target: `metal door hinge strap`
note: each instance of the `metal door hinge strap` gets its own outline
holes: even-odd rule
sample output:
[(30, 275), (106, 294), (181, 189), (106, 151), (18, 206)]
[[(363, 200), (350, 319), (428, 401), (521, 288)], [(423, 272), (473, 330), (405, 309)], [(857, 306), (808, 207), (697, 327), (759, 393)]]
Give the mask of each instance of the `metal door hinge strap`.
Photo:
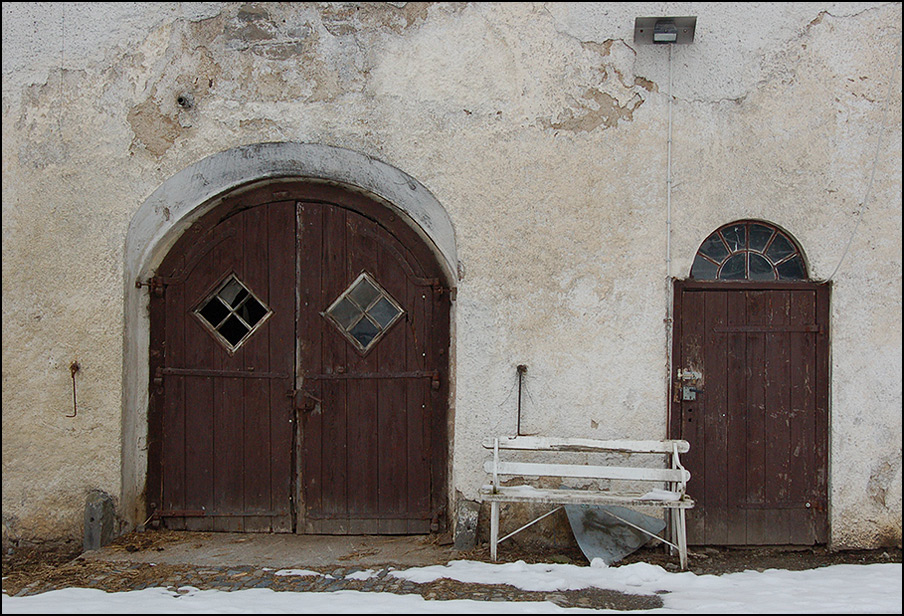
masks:
[(158, 376), (163, 375), (193, 376), (204, 377), (239, 378), (286, 379), (290, 377), (287, 373), (271, 372), (237, 371), (220, 370), (198, 369), (172, 368), (163, 368), (158, 370)]
[(429, 378), (439, 382), (439, 371), (412, 371), (410, 372), (372, 373), (344, 373), (322, 374), (314, 374), (306, 375), (304, 379), (317, 380), (343, 380), (366, 379), (385, 379), (408, 378)]
[(378, 373), (346, 373), (324, 374), (306, 375), (304, 378), (314, 380), (341, 380), (364, 379), (389, 379), (412, 378), (427, 378), (431, 379), (431, 388), (437, 391), (440, 387), (440, 373), (437, 371), (412, 371), (410, 372)]
[(166, 286), (166, 282), (163, 277), (155, 276), (146, 281), (136, 280), (135, 287), (139, 289), (144, 286), (148, 287), (150, 291), (161, 297)]
[(250, 510), (246, 512), (236, 513), (227, 513), (209, 512), (203, 509), (198, 510), (167, 510), (155, 511), (152, 517), (162, 518), (169, 517), (235, 517), (258, 516), (271, 517), (287, 515), (287, 512), (268, 510)]
[(815, 324), (807, 325), (744, 325), (721, 327), (714, 327), (712, 331), (715, 333), (823, 333), (824, 329), (821, 325)]

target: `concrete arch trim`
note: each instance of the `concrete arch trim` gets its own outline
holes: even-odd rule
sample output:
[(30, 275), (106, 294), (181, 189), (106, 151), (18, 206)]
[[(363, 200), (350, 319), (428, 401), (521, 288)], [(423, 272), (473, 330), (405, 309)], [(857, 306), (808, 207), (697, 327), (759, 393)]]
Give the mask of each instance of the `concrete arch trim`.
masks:
[(122, 484), (121, 515), (127, 530), (142, 524), (145, 510), (144, 493), (147, 470), (147, 426), (150, 328), (147, 287), (137, 288), (135, 283), (150, 277), (175, 241), (192, 222), (216, 205), (221, 197), (245, 186), (277, 179), (293, 179), (328, 182), (367, 194), (399, 212), (434, 252), (450, 286), (456, 286), (459, 268), (454, 231), (450, 216), (431, 192), (413, 177), (388, 164), (356, 151), (320, 144), (282, 142), (245, 145), (212, 155), (189, 166), (167, 180), (142, 203), (130, 222), (124, 250), (124, 308), (122, 426)]

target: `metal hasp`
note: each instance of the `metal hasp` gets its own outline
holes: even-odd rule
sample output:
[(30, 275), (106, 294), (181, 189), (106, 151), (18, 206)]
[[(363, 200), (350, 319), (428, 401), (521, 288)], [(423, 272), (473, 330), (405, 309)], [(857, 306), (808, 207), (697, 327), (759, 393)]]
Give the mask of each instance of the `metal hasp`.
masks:
[(683, 17), (639, 17), (635, 18), (634, 39), (635, 44), (688, 44), (693, 43), (696, 23), (696, 16), (685, 16)]

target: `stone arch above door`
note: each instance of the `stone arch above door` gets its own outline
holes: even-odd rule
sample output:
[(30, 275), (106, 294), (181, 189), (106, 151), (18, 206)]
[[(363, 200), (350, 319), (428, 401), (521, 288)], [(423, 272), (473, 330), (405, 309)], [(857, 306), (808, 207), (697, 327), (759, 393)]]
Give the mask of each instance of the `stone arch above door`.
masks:
[(149, 279), (171, 246), (194, 221), (217, 205), (221, 196), (244, 187), (286, 178), (325, 182), (363, 193), (396, 211), (434, 253), (450, 288), (456, 287), (459, 269), (453, 227), (449, 215), (433, 195), (419, 182), (397, 168), (358, 152), (326, 145), (285, 142), (246, 145), (215, 154), (195, 163), (168, 179), (141, 205), (130, 223), (124, 251), (124, 335), (122, 434), (122, 490), (121, 515), (129, 528), (142, 523), (145, 509), (144, 495), (147, 467), (148, 352), (150, 340), (147, 288), (138, 286)]

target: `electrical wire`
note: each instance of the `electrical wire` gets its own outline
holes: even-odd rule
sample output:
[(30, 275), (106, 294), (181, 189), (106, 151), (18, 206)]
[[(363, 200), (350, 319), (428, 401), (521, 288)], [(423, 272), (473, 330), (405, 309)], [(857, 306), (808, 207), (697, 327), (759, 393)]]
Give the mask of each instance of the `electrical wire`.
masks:
[(887, 119), (889, 103), (891, 98), (893, 85), (896, 81), (895, 77), (898, 73), (898, 67), (901, 55), (901, 39), (899, 35), (897, 49), (891, 73), (889, 77), (888, 91), (884, 102), (879, 134), (877, 138), (876, 147), (872, 168), (863, 199), (859, 207), (855, 224), (848, 239), (840, 259), (834, 270), (826, 281), (832, 281), (846, 258), (862, 220), (872, 189), (881, 152), (882, 141), (887, 129)]

